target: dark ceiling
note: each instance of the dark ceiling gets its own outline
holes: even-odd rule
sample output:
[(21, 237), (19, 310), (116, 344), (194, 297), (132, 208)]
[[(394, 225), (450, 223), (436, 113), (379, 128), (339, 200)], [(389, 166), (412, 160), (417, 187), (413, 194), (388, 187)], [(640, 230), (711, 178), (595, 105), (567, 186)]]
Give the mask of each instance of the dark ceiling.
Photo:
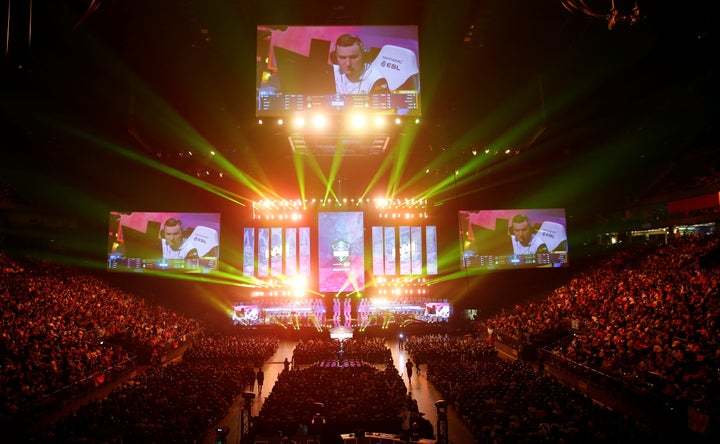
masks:
[[(289, 1), (193, 0), (50, 0), (33, 2), (32, 22), (20, 2), (11, 2), (10, 28), (2, 68), (2, 179), (24, 201), (76, 211), (202, 209), (199, 200), (217, 208), (216, 191), (242, 201), (260, 197), (250, 183), (259, 182), (281, 197), (299, 197), (302, 183), (307, 197), (323, 193), (324, 185), (307, 167), (306, 177), (299, 180), (286, 133), (257, 125), (254, 117), (255, 33), (257, 24), (418, 24), (424, 113), (420, 127), (407, 126), (382, 156), (343, 158), (339, 175), (347, 197), (359, 196), (368, 189), (385, 195), (398, 172), (397, 196), (422, 196), (467, 207), (565, 207), (570, 213), (609, 208), (643, 196), (666, 167), (685, 161), (689, 152), (717, 146), (718, 92), (717, 22), (705, 1), (638, 1), (642, 18), (637, 24), (621, 23), (609, 30), (607, 21), (572, 8), (583, 5), (608, 14), (610, 1), (506, 0)], [(477, 161), (471, 151), (493, 150), (483, 161)], [(394, 168), (372, 180), (388, 161)], [(317, 159), (326, 175), (331, 159)], [(632, 2), (618, 1), (617, 6), (627, 13)], [(208, 146), (220, 156), (207, 155)]]

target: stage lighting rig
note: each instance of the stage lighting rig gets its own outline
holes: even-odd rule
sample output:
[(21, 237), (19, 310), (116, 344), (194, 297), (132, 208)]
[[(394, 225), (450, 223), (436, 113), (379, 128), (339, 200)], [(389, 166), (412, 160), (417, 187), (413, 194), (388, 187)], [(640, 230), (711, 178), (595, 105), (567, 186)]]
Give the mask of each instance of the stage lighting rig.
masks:
[(594, 1), (578, 0), (562, 0), (561, 3), (564, 8), (572, 13), (580, 13), (598, 19), (603, 20), (607, 22), (608, 29), (612, 29), (619, 25), (625, 25), (632, 26), (638, 23), (644, 19), (639, 6), (639, 0), (598, 0)]

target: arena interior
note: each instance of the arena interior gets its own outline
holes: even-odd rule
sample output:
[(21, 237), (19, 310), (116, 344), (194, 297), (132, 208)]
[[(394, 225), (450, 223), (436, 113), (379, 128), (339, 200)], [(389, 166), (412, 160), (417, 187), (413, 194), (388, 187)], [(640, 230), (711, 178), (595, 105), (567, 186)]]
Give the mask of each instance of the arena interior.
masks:
[(0, 72), (0, 437), (12, 443), (436, 443), (440, 444), (717, 442), (720, 432), (720, 100), (717, 20), (708, 1), (628, 0), (276, 1), (244, 0), (67, 0), (24, 2), (5, 0), (0, 6), (5, 37)]

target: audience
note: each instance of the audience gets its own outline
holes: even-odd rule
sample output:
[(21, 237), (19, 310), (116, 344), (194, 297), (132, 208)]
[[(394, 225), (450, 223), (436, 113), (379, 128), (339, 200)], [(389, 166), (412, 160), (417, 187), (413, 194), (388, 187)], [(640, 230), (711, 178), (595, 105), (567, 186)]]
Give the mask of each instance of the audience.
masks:
[(720, 400), (718, 369), (720, 365), (720, 348), (717, 341), (720, 333), (720, 267), (701, 267), (701, 259), (708, 253), (718, 250), (719, 238), (706, 236), (675, 239), (653, 250), (627, 251), (618, 254), (598, 266), (594, 271), (578, 276), (567, 285), (559, 288), (544, 302), (516, 308), (515, 313), (498, 316), (487, 321), (487, 326), (501, 336), (506, 335), (526, 341), (550, 331), (563, 330), (574, 334), (573, 340), (556, 343), (551, 349), (555, 356), (596, 370), (642, 390), (649, 390), (669, 399), (706, 407), (717, 405)]
[[(159, 355), (179, 346), (199, 328), (197, 322), (159, 307), (154, 307), (119, 290), (110, 287), (98, 279), (60, 266), (47, 263), (23, 263), (0, 254), (0, 305), (2, 309), (0, 320), (0, 354), (3, 358), (0, 373), (0, 417), (8, 420), (18, 413), (50, 398), (67, 396), (103, 383), (135, 364), (131, 359), (144, 350), (149, 354)], [(136, 347), (133, 351), (112, 343), (121, 335), (128, 336)]]
[(202, 442), (208, 431), (227, 415), (229, 407), (251, 382), (245, 375), (244, 368), (250, 363), (266, 361), (276, 350), (279, 342), (276, 338), (254, 336), (250, 337), (223, 337), (203, 338), (183, 355), (181, 362), (151, 367), (128, 383), (118, 386), (105, 398), (87, 404), (71, 415), (61, 420), (52, 430), (39, 434), (35, 440), (42, 443), (79, 442), (187, 443)]
[[(552, 292), (545, 301), (528, 304), (479, 323), (479, 334), (407, 336), (402, 345), (416, 363), (427, 365), (427, 378), (457, 410), (478, 442), (616, 442), (651, 438), (633, 420), (599, 406), (526, 362), (498, 359), (493, 341), (543, 347), (553, 365), (589, 369), (638, 390), (654, 394), (666, 400), (710, 411), (720, 404), (720, 348), (716, 339), (720, 336), (720, 267), (708, 262), (706, 255), (720, 250), (720, 239), (709, 237), (680, 237), (658, 247), (619, 251)], [(0, 414), (6, 423), (42, 402), (101, 386), (136, 365), (139, 354), (153, 355), (149, 368), (102, 399), (96, 399), (37, 436), (37, 441), (198, 442), (224, 416), (235, 398), (254, 383), (253, 369), (267, 361), (280, 346), (277, 337), (204, 335), (199, 322), (135, 298), (94, 278), (57, 265), (11, 259), (0, 254), (0, 350), (2, 354)], [(383, 338), (361, 336), (342, 341), (331, 339), (301, 339), (293, 353), (293, 370), (282, 371), (263, 404), (255, 429), (261, 435), (319, 434), (312, 420), (317, 413), (323, 417), (323, 435), (363, 430), (412, 435), (420, 424), (427, 425), (407, 391)], [(180, 361), (164, 365), (161, 357), (187, 343), (188, 347)], [(421, 433), (432, 438), (432, 424)]]
[(314, 365), (280, 374), (269, 396), (265, 399), (258, 420), (258, 434), (262, 436), (276, 436), (281, 432), (285, 437), (299, 434), (312, 433), (311, 421), (318, 412), (324, 419), (323, 436), (335, 437), (340, 434), (360, 430), (401, 434), (403, 411), (417, 412), (417, 404), (408, 397), (404, 383), (396, 368), (390, 364), (382, 371), (371, 365), (353, 362), (342, 365)]
[(444, 399), (457, 409), (459, 416), (470, 430), (477, 443), (538, 443), (545, 442), (568, 443), (609, 442), (644, 442), (649, 436), (627, 418), (616, 412), (603, 408), (588, 398), (563, 385), (551, 376), (539, 374), (528, 362), (518, 360), (514, 361), (488, 357), (487, 359), (464, 362), (444, 360), (433, 360), (428, 365), (428, 380), (441, 392)]
[(411, 355), (414, 361), (419, 364), (425, 364), (438, 361), (461, 362), (470, 363), (487, 359), (492, 356), (496, 356), (497, 352), (491, 343), (486, 340), (479, 337), (469, 335), (463, 336), (457, 336), (437, 334), (432, 335), (416, 336), (410, 336), (406, 339), (404, 347)]
[(300, 340), (293, 352), (293, 363), (297, 366), (314, 364), (318, 362), (339, 359), (360, 361), (368, 363), (381, 364), (386, 363), (391, 357), (391, 353), (385, 344), (385, 339), (378, 337), (359, 337), (357, 338), (350, 338), (342, 340), (342, 347), (340, 340), (327, 338), (321, 339)]

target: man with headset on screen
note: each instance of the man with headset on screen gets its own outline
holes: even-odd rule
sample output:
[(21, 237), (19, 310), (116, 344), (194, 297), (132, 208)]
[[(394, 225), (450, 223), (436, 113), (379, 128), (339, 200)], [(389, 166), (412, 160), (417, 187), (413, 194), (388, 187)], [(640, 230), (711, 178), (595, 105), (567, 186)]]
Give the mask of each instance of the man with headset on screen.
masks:
[(528, 216), (521, 214), (516, 214), (511, 221), (510, 232), (513, 249), (513, 254), (539, 254), (548, 253), (547, 245), (537, 236)]
[(376, 94), (389, 92), (388, 84), (380, 72), (367, 61), (368, 53), (359, 37), (353, 34), (342, 34), (336, 41), (335, 48), (331, 55), (333, 66), (337, 94)]
[(161, 232), (163, 259), (194, 259), (198, 258), (198, 253), (191, 238), (185, 236), (184, 228), (182, 222), (176, 218), (167, 219)]

